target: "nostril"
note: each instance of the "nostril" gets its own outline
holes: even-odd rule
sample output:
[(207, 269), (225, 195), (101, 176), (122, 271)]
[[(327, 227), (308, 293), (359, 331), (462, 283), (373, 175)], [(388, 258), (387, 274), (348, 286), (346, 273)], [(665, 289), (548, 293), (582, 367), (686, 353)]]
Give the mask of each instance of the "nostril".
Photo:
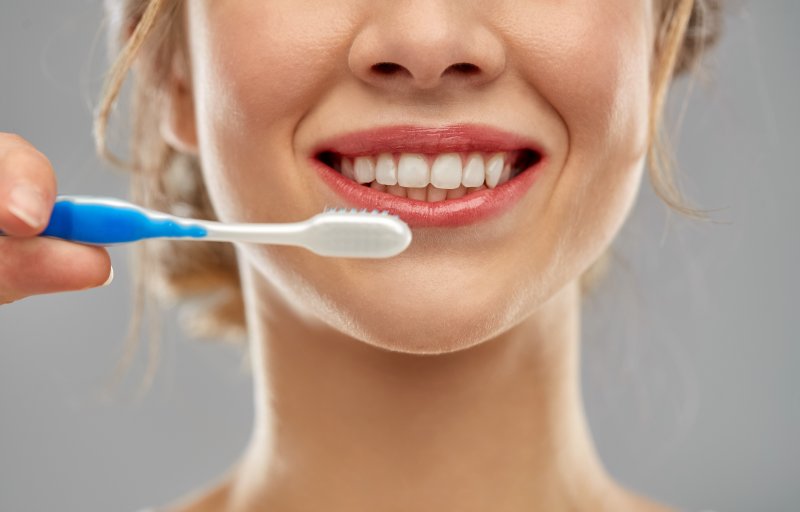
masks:
[(394, 74), (403, 69), (401, 65), (395, 63), (389, 62), (381, 62), (371, 66), (372, 71), (379, 74), (384, 75), (389, 75)]
[(480, 72), (480, 68), (474, 64), (468, 63), (458, 63), (452, 65), (447, 68), (446, 72), (451, 70), (461, 74), (470, 75), (476, 74)]

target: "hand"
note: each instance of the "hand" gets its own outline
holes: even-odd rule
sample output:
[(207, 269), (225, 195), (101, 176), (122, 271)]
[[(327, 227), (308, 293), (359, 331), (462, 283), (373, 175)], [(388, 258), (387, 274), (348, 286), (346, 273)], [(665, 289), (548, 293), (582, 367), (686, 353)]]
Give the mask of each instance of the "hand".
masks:
[(49, 160), (26, 140), (14, 134), (0, 133), (0, 228), (7, 236), (0, 236), (0, 304), (7, 304), (32, 295), (94, 288), (110, 283), (113, 276), (109, 254), (104, 248), (79, 244), (56, 239), (37, 237), (47, 226), (55, 200), (57, 187), (55, 174)]

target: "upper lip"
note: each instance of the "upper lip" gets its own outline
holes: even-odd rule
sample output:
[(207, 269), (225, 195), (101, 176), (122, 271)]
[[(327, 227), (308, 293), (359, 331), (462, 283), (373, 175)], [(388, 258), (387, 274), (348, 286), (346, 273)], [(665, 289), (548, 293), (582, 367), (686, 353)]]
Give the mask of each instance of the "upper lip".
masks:
[(463, 152), (499, 152), (521, 150), (532, 150), (544, 156), (543, 150), (538, 142), (522, 135), (485, 125), (461, 124), (441, 127), (428, 127), (409, 125), (385, 126), (366, 130), (350, 132), (321, 141), (313, 149), (314, 156), (329, 152), (352, 157), (374, 155), (385, 153), (410, 153), (433, 154)]

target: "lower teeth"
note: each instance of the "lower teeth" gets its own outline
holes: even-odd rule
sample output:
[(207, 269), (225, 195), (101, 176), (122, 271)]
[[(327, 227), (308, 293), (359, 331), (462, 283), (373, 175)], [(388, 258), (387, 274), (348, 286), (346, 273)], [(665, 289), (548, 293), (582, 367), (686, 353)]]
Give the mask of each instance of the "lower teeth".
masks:
[(467, 187), (461, 186), (455, 189), (448, 190), (435, 188), (431, 185), (419, 188), (403, 187), (396, 185), (388, 186), (375, 182), (361, 185), (371, 188), (377, 192), (385, 193), (399, 197), (408, 198), (422, 201), (433, 202), (456, 199), (487, 189), (485, 184), (478, 187)]

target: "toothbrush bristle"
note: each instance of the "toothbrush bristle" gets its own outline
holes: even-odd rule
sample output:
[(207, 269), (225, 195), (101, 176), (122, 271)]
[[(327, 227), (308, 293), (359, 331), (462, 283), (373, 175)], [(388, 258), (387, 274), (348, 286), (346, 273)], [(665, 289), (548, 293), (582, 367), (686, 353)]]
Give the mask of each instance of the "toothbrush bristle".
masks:
[(371, 211), (365, 208), (360, 209), (354, 208), (349, 208), (325, 207), (323, 213), (348, 214), (360, 214), (377, 215), (388, 216), (399, 219), (401, 218), (398, 215), (390, 214), (390, 212), (383, 210), (373, 209)]
[(330, 256), (379, 258), (393, 256), (405, 250), (411, 240), (411, 230), (398, 216), (385, 211), (352, 208), (325, 208), (324, 213), (311, 219), (311, 224), (306, 233), (307, 240), (306, 247), (319, 254)]

